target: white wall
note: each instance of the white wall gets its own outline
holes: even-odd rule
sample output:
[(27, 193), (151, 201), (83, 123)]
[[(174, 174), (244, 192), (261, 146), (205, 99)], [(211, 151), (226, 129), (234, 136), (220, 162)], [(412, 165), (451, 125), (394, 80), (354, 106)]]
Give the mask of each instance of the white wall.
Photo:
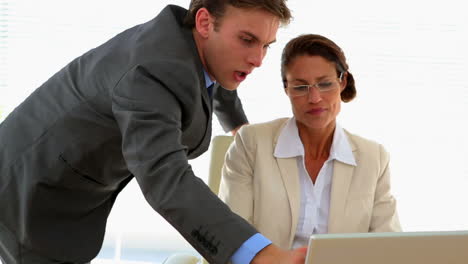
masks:
[[(344, 105), (338, 121), (350, 131), (380, 142), (390, 151), (394, 193), (398, 201), (398, 206), (403, 227), (406, 231), (468, 229), (468, 214), (465, 208), (468, 201), (468, 141), (467, 137), (468, 89), (466, 74), (468, 67), (468, 20), (464, 14), (463, 2), (454, 0), (437, 1), (405, 0), (383, 1), (360, 0), (352, 1), (329, 0), (325, 1), (288, 0), (295, 19), (289, 26), (280, 30), (277, 43), (271, 48), (262, 68), (258, 69), (241, 86), (239, 92), (251, 122), (260, 122), (291, 115), (289, 103), (282, 90), (279, 72), (279, 61), (281, 50), (289, 39), (303, 33), (316, 33), (325, 35), (341, 46), (347, 56), (351, 71), (355, 77), (359, 96), (352, 102)], [(187, 7), (188, 1), (157, 1), (151, 0), (109, 1), (0, 0), (0, 7), (0, 109), (8, 113), (40, 84), (72, 59), (130, 26), (150, 20), (165, 4), (172, 3)], [(134, 181), (120, 196), (110, 216), (105, 245), (112, 245), (115, 238), (120, 236), (126, 246), (134, 245), (169, 250), (189, 248), (185, 241), (146, 204)], [(198, 175), (205, 179), (207, 174), (208, 156), (204, 156), (192, 162)], [(213, 134), (223, 133), (217, 125)]]

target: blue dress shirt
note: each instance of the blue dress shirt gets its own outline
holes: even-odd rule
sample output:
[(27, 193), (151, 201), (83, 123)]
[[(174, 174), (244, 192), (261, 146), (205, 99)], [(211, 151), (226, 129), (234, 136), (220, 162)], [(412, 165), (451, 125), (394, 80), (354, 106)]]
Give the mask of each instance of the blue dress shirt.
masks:
[(211, 98), (212, 98), (213, 88), (213, 87), (215, 83), (209, 76), (207, 72), (204, 69), (204, 73), (206, 88), (208, 89), (208, 93), (210, 97)]

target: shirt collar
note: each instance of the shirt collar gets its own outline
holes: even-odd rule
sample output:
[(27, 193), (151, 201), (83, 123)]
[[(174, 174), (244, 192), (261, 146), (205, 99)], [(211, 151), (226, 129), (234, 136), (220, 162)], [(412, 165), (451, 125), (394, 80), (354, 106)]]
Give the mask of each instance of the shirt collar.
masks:
[[(299, 136), (295, 118), (290, 118), (280, 133), (274, 152), (274, 156), (278, 158), (287, 158), (300, 156), (304, 156), (304, 148)], [(350, 144), (343, 128), (337, 123), (334, 133), (331, 147), (329, 160), (337, 160), (344, 163), (355, 166), (357, 165), (354, 158)]]
[(205, 81), (206, 88), (207, 88), (213, 84), (216, 83), (215, 81), (211, 80), (210, 76), (209, 75), (205, 69), (203, 69)]

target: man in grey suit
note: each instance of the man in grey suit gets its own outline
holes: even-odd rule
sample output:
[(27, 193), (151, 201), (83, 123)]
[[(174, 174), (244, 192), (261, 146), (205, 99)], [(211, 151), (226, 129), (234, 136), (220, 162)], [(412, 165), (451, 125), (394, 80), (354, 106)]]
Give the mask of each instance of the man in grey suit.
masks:
[(119, 192), (135, 177), (146, 199), (153, 208), (169, 222), (211, 263), (302, 263), (305, 256), (304, 250), (286, 251), (273, 245), (246, 222), (227, 208), (191, 170), (188, 161), (207, 150), (211, 134), (211, 114), (214, 109), (226, 130), (233, 130), (246, 121), (239, 99), (234, 91), (253, 69), (260, 66), (270, 43), (274, 42), (279, 24), (289, 22), (290, 14), (284, 0), (193, 0), (189, 11), (176, 6), (168, 6), (153, 20), (129, 29), (77, 58), (39, 87), (0, 124), (0, 257), (5, 264), (20, 263), (87, 263), (97, 255), (101, 247), (108, 215)]

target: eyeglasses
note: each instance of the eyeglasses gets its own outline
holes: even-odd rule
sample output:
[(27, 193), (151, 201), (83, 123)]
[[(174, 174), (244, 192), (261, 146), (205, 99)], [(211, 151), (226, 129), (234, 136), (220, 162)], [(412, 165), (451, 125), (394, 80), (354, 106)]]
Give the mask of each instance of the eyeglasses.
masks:
[(287, 87), (288, 91), (288, 94), (292, 97), (298, 97), (308, 95), (311, 88), (316, 87), (320, 93), (330, 91), (339, 88), (339, 84), (341, 83), (343, 75), (343, 71), (338, 78), (333, 80), (326, 80), (313, 84), (290, 86)]

